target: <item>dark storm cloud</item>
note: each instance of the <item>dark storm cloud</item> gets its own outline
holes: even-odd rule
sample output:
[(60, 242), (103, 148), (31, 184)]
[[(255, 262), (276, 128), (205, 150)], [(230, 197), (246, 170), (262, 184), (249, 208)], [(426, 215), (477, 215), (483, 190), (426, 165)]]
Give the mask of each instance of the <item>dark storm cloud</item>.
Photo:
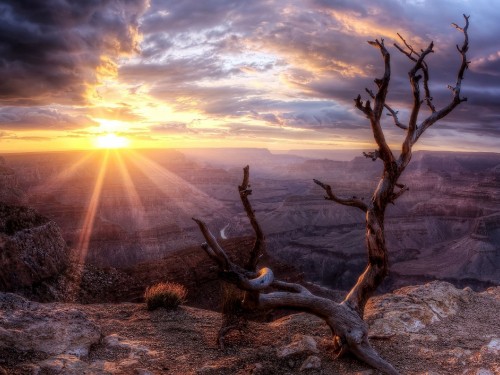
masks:
[(130, 53), (136, 50), (138, 18), (146, 8), (147, 0), (97, 0), (81, 1), (59, 0), (30, 1), (26, 0), (11, 0), (0, 3), (0, 91), (0, 103), (16, 105), (59, 103), (83, 103), (87, 89), (98, 82), (98, 68), (106, 69), (113, 60), (122, 54)]
[(35, 107), (4, 107), (0, 109), (0, 129), (19, 130), (65, 130), (81, 128), (98, 125), (94, 121), (85, 116), (72, 116), (53, 108)]

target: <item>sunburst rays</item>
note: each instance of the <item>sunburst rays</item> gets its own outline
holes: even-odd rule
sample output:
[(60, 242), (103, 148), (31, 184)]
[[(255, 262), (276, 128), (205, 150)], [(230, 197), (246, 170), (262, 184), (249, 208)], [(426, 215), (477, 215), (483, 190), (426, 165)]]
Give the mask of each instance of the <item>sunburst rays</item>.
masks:
[(63, 169), (63, 170), (43, 183), (29, 190), (29, 196), (35, 196), (39, 194), (53, 194), (62, 186), (68, 183), (69, 180), (74, 177), (77, 172), (86, 164), (88, 163), (95, 154), (94, 152), (90, 152), (80, 158), (75, 162), (68, 167)]
[[(191, 229), (191, 217), (195, 212), (204, 214), (208, 210), (220, 208), (224, 209), (224, 204), (205, 193), (190, 182), (189, 165), (177, 164), (175, 160), (167, 158), (179, 155), (175, 152), (160, 153), (158, 158), (147, 153), (125, 149), (96, 150), (84, 156), (80, 154), (65, 155), (52, 166), (53, 176), (42, 176), (41, 183), (30, 191), (33, 198), (40, 204), (46, 206), (46, 210), (62, 228), (72, 252), (72, 257), (79, 265), (74, 273), (75, 285), (81, 285), (86, 263), (101, 265), (113, 265), (113, 257), (123, 251), (132, 251), (130, 261), (143, 260), (160, 257), (171, 249), (178, 248), (193, 236)], [(109, 235), (104, 242), (100, 240)], [(177, 170), (182, 171), (180, 177)]]
[(130, 151), (130, 161), (135, 164), (156, 187), (160, 190), (164, 197), (170, 201), (170, 206), (190, 216), (194, 212), (196, 212), (203, 208), (197, 204), (202, 201), (208, 202), (213, 209), (223, 209), (222, 205), (207, 194), (175, 173), (165, 168), (158, 163), (134, 151)]
[(141, 228), (149, 224), (146, 216), (144, 207), (131, 176), (129, 171), (129, 167), (126, 165), (120, 152), (115, 151), (114, 154), (121, 178), (122, 183), (126, 193), (126, 198), (128, 202), (131, 212), (132, 220), (134, 221), (137, 228)]
[(76, 250), (78, 255), (78, 261), (81, 263), (85, 263), (86, 258), (96, 216), (96, 215), (101, 197), (102, 188), (108, 165), (109, 155), (109, 150), (105, 151), (95, 182), (93, 190), (89, 200), (88, 205), (81, 230)]

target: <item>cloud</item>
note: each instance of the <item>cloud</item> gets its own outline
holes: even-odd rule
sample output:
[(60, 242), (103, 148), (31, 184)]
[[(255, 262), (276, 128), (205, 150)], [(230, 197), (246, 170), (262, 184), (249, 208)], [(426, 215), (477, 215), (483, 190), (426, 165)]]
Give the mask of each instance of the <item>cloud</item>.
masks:
[(197, 58), (195, 57), (176, 59), (170, 59), (163, 63), (142, 63), (126, 65), (119, 69), (120, 78), (131, 83), (137, 83), (148, 82), (160, 85), (184, 84), (206, 80), (215, 80), (230, 77), (231, 74), (239, 72), (238, 68), (228, 69), (224, 67), (223, 62), (214, 56), (205, 56)]
[(83, 128), (98, 125), (98, 124), (87, 117), (81, 115), (73, 116), (65, 113), (53, 108), (35, 107), (5, 107), (0, 109), (0, 129), (17, 130), (67, 130)]
[(0, 73), (2, 80), (0, 87), (0, 103), (11, 105), (25, 105), (57, 103), (84, 103), (89, 89), (98, 82), (102, 76), (112, 74), (118, 57), (135, 51), (138, 44), (138, 19), (146, 8), (147, 0), (119, 0), (67, 1), (51, 0), (37, 1), (11, 0), (0, 3), (0, 54), (1, 58)]
[(20, 136), (14, 133), (12, 133), (0, 131), (0, 142), (3, 141), (12, 141), (10, 140), (19, 141), (34, 141), (39, 142), (52, 140), (52, 138), (43, 136)]
[[(233, 2), (220, 0), (204, 1), (178, 1), (157, 0), (144, 16), (141, 29), (145, 35), (142, 60), (132, 64), (126, 64), (120, 70), (120, 77), (130, 83), (149, 83), (151, 95), (167, 102), (178, 110), (195, 110), (211, 116), (246, 116), (272, 124), (302, 127), (318, 127), (360, 122), (352, 116), (352, 99), (366, 87), (373, 87), (373, 78), (381, 74), (382, 62), (379, 52), (367, 44), (365, 40), (383, 36), (397, 38), (396, 31), (402, 32), (416, 46), (423, 46), (435, 37), (443, 42), (445, 47), (440, 49), (455, 59), (458, 67), (458, 55), (453, 51), (455, 39), (447, 37), (455, 31), (441, 20), (442, 16), (433, 15), (422, 34), (422, 19), (429, 19), (428, 9), (417, 4), (406, 4), (393, 0), (368, 5), (361, 1), (331, 1), (293, 0), (277, 6), (273, 1)], [(395, 65), (391, 93), (405, 109), (408, 105), (399, 98), (412, 99), (406, 78), (410, 62), (393, 48)], [(434, 77), (435, 86), (453, 84), (453, 76), (445, 74), (450, 70), (448, 59), (440, 58)], [(281, 77), (283, 85), (276, 90), (276, 84), (268, 87), (247, 84)], [(305, 101), (312, 101), (308, 109), (290, 108)], [(336, 101), (319, 107), (315, 103), (320, 98)], [(445, 14), (451, 14), (449, 7), (436, 5)], [(296, 97), (302, 100), (278, 99), (285, 96)], [(227, 83), (232, 79), (243, 84), (239, 86)], [(435, 100), (440, 99), (438, 89)]]
[(472, 69), (477, 72), (497, 77), (500, 77), (500, 50), (483, 57), (476, 58), (472, 63)]
[(144, 119), (144, 117), (134, 112), (130, 105), (126, 103), (121, 103), (121, 105), (113, 107), (96, 106), (88, 109), (87, 113), (95, 118), (99, 118), (112, 120), (127, 121), (131, 122), (134, 121), (139, 121)]
[[(447, 85), (454, 84), (461, 59), (454, 46), (462, 41), (462, 34), (450, 26), (451, 22), (463, 23), (462, 13), (471, 14), (471, 66), (462, 85), (462, 93), (470, 99), (447, 117), (442, 130), (454, 124), (466, 134), (495, 134), (500, 93), (499, 55), (497, 40), (499, 11), (486, 0), (466, 0), (418, 1), (386, 0), (374, 2), (359, 0), (291, 0), (284, 2), (268, 0), (242, 1), (218, 0), (151, 0), (151, 6), (145, 12), (147, 0), (96, 0), (80, 2), (63, 0), (47, 0), (28, 8), (24, 1), (13, 1), (0, 5), (0, 32), (8, 37), (0, 41), (0, 74), (8, 78), (0, 89), (0, 102), (9, 105), (32, 105), (42, 118), (38, 123), (24, 114), (24, 123), (36, 127), (52, 118), (52, 126), (75, 129), (85, 124), (85, 116), (141, 123), (147, 136), (233, 137), (251, 135), (265, 140), (266, 133), (283, 139), (305, 137), (316, 140), (326, 136), (356, 138), (365, 143), (372, 138), (367, 121), (353, 106), (353, 100), (359, 93), (366, 99), (365, 87), (375, 89), (374, 79), (384, 73), (380, 51), (366, 44), (367, 40), (383, 37), (391, 54), (392, 72), (388, 101), (400, 114), (401, 121), (407, 121), (412, 98), (407, 76), (412, 62), (393, 47), (398, 31), (418, 50), (435, 41), (435, 53), (429, 56), (432, 95), (438, 108), (448, 104), (451, 98)], [(91, 110), (80, 106), (61, 119), (40, 103), (83, 103), (91, 88), (101, 82), (101, 104)], [(163, 105), (177, 117), (187, 122), (163, 122), (157, 110)], [(209, 121), (210, 128), (188, 122), (193, 116)], [(388, 136), (400, 135), (386, 116)], [(21, 127), (23, 122), (4, 119), (2, 123)], [(111, 76), (116, 80), (106, 91), (106, 78)], [(421, 119), (428, 115), (427, 108), (423, 107)]]
[(166, 123), (155, 125), (149, 127), (150, 131), (154, 133), (158, 133), (164, 135), (183, 134), (192, 133), (196, 133), (196, 130), (190, 129), (186, 123), (174, 122), (169, 122), (171, 123)]

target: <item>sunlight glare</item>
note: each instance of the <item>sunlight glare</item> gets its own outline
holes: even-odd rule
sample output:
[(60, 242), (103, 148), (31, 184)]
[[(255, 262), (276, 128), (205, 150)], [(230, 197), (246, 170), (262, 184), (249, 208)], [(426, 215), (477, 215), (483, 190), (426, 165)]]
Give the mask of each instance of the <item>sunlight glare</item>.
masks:
[(97, 148), (110, 149), (125, 148), (129, 146), (130, 140), (126, 138), (121, 136), (117, 136), (117, 135), (113, 133), (109, 133), (105, 135), (98, 136), (95, 141), (95, 145)]

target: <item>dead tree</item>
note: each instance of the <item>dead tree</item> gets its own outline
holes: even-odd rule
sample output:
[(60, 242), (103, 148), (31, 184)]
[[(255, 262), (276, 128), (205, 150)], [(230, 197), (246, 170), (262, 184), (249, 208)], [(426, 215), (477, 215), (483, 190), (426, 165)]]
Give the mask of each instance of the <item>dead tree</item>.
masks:
[[(224, 282), (222, 285), (222, 312), (223, 316), (222, 323), (217, 336), (217, 343), (222, 350), (224, 349), (224, 342), (225, 336), (231, 332), (237, 330), (241, 333), (246, 330), (248, 319), (248, 312), (242, 304), (242, 300), (250, 298), (257, 298), (259, 292), (245, 292), (239, 289), (233, 284)], [(243, 169), (243, 178), (242, 183), (238, 187), (239, 196), (251, 225), (255, 233), (255, 238), (254, 243), (244, 267), (246, 271), (255, 272), (260, 258), (265, 255), (266, 247), (264, 234), (256, 217), (248, 197), (252, 193), (249, 182), (249, 165)]]
[[(373, 102), (369, 100), (363, 101), (360, 95), (354, 100), (355, 106), (368, 118), (377, 148), (374, 152), (366, 153), (366, 157), (382, 160), (383, 166), (383, 173), (370, 201), (366, 203), (357, 197), (338, 197), (329, 185), (314, 179), (314, 182), (325, 190), (325, 199), (362, 210), (366, 215), (366, 245), (368, 253), (368, 263), (365, 269), (342, 303), (336, 303), (328, 299), (314, 295), (301, 285), (276, 280), (271, 269), (265, 267), (256, 272), (256, 263), (252, 263), (253, 269), (240, 267), (231, 261), (203, 221), (195, 219), (206, 241), (202, 246), (210, 258), (218, 265), (220, 278), (235, 285), (246, 293), (244, 303), (247, 309), (270, 309), (288, 306), (314, 314), (323, 319), (331, 329), (338, 356), (346, 352), (351, 352), (362, 361), (387, 374), (399, 374), (394, 367), (378, 355), (369, 343), (367, 326), (363, 320), (365, 304), (388, 274), (388, 254), (385, 241), (384, 221), (387, 205), (395, 202), (409, 188), (397, 182), (410, 161), (412, 154), (412, 147), (427, 129), (454, 110), (458, 105), (466, 100), (461, 94), (461, 86), (465, 71), (470, 63), (467, 59), (469, 17), (464, 15), (465, 23), (464, 27), (453, 24), (456, 29), (463, 33), (464, 39), (462, 46), (457, 46), (461, 61), (455, 85), (449, 87), (452, 93), (452, 97), (448, 104), (438, 110), (434, 105), (429, 86), (429, 70), (425, 58), (434, 51), (432, 41), (425, 50), (417, 50), (398, 34), (403, 46), (394, 43), (396, 48), (411, 60), (412, 67), (408, 74), (413, 98), (413, 102), (408, 120), (405, 124), (399, 119), (398, 114), (386, 101), (391, 73), (390, 55), (384, 44), (384, 39), (368, 42), (380, 51), (384, 62), (384, 76), (374, 80), (378, 91), (366, 90)], [(395, 125), (405, 132), (400, 155), (396, 158), (386, 141), (381, 124), (381, 117), (385, 107), (391, 117)], [(419, 121), (420, 106), (425, 103), (430, 113), (423, 120)], [(256, 221), (251, 205), (244, 205), (253, 226)], [(421, 83), (425, 94), (421, 95)]]

